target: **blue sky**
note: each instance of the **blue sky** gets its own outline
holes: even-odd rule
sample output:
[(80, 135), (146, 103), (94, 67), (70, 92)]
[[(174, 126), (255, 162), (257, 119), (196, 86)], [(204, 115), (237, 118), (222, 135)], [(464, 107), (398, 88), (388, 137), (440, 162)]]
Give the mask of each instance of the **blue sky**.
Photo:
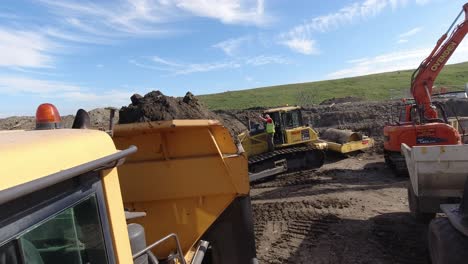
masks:
[[(462, 8), (464, 1), (454, 0), (332, 0), (328, 1), (232, 0), (134, 0), (109, 1), (28, 0), (1, 0), (0, 5), (0, 117), (15, 115), (33, 115), (38, 104), (48, 102), (56, 104), (63, 115), (73, 113), (79, 108), (91, 109), (96, 107), (128, 105), (132, 93), (144, 94), (152, 90), (160, 90), (167, 95), (182, 96), (188, 90), (197, 95), (281, 84), (331, 79), (417, 67)], [(468, 60), (468, 46), (462, 43), (449, 62), (454, 63)]]

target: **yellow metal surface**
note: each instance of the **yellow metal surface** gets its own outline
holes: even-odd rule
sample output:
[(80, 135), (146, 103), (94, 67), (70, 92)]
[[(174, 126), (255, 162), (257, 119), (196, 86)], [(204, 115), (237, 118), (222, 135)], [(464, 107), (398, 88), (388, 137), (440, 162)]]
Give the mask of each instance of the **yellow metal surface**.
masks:
[[(301, 144), (311, 144), (315, 146), (319, 149), (323, 149), (323, 145), (326, 144), (322, 142), (317, 142), (318, 138), (318, 133), (314, 130), (312, 128), (303, 126), (304, 127), (299, 127), (285, 130), (285, 136), (286, 142), (283, 144), (277, 144), (276, 147), (287, 147), (296, 145)], [(252, 156), (267, 152), (268, 151), (267, 136), (265, 132), (251, 136), (249, 132), (245, 131), (238, 136), (241, 143), (244, 149), (248, 156)]]
[[(247, 158), (243, 155), (239, 155), (227, 129), (222, 126), (217, 122), (208, 120), (175, 120), (158, 122), (129, 124), (116, 126), (113, 139), (118, 148), (124, 148), (135, 144), (138, 148), (138, 152), (127, 159), (126, 163), (118, 168), (121, 189), (125, 207), (137, 211), (146, 211), (148, 216), (134, 220), (145, 227), (147, 242), (151, 243), (170, 233), (176, 233), (180, 238), (183, 251), (186, 254), (235, 197), (249, 194), (249, 182), (247, 170)], [(167, 256), (169, 245), (154, 251), (160, 256)]]
[(357, 141), (353, 141), (342, 144), (337, 143), (333, 142), (326, 142), (329, 150), (341, 153), (348, 153), (360, 150), (368, 149), (374, 145), (374, 140), (371, 138), (366, 137), (361, 140)]
[(264, 111), (264, 113), (283, 112), (287, 112), (298, 109), (302, 109), (301, 108), (300, 106), (284, 106), (286, 107), (282, 107), (272, 108)]
[(283, 145), (293, 145), (295, 144), (306, 143), (314, 141), (318, 139), (318, 133), (310, 127), (304, 127), (299, 127), (285, 130), (286, 140), (285, 144)]
[(261, 133), (254, 135), (250, 135), (249, 131), (244, 131), (246, 132), (241, 133), (238, 137), (247, 155), (248, 156), (252, 156), (260, 154), (268, 151), (267, 136), (266, 132)]
[(114, 251), (117, 262), (122, 264), (133, 263), (133, 259), (128, 235), (126, 219), (125, 219), (123, 203), (120, 188), (119, 180), (117, 172), (117, 168), (112, 168), (114, 169), (101, 171), (103, 188), (106, 201), (107, 213), (113, 240)]
[(82, 130), (60, 129), (58, 130), (20, 131), (10, 132), (0, 132), (0, 155), (1, 159), (0, 174), (2, 178), (0, 182), (0, 190), (1, 190), (27, 182), (76, 166), (104, 157), (117, 152), (111, 138), (104, 132), (93, 130)]
[[(0, 176), (0, 190), (2, 190), (56, 173), (116, 153), (117, 151), (113, 142), (107, 134), (101, 131), (91, 130), (82, 130), (60, 129), (58, 130), (24, 131), (6, 132), (0, 132)], [(132, 263), (131, 251), (127, 231), (122, 199), (119, 188), (119, 183), (116, 169), (101, 171), (103, 178), (103, 185), (106, 201), (108, 217), (111, 228), (111, 234), (118, 263)]]

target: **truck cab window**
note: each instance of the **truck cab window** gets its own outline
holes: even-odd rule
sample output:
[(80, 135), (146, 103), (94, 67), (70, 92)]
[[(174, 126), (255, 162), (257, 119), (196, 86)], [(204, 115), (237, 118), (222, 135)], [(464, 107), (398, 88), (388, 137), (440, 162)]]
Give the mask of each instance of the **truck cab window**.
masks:
[(31, 227), (13, 240), (0, 247), (0, 264), (20, 263), (35, 264), (49, 263), (54, 264), (62, 263), (79, 264), (107, 263), (107, 257), (97, 204), (95, 195), (91, 195), (78, 203), (41, 223)]

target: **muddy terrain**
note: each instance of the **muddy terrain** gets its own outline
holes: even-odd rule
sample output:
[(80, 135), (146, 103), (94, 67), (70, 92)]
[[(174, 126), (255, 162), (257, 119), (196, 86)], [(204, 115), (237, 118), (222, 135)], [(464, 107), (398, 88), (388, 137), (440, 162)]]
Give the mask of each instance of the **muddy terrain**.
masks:
[(416, 223), (409, 214), (406, 196), (407, 178), (395, 178), (389, 169), (384, 166), (383, 156), (376, 154), (363, 154), (345, 159), (338, 157), (329, 157), (327, 164), (317, 171), (304, 171), (282, 175), (264, 182), (254, 184), (251, 191), (254, 217), (257, 252), (260, 263), (427, 263), (426, 240), (426, 225)]

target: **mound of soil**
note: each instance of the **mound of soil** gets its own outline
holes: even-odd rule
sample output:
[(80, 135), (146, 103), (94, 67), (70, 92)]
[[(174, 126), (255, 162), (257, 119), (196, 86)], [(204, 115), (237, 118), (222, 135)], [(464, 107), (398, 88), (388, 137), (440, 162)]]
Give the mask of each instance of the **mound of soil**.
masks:
[(131, 97), (132, 102), (129, 106), (121, 108), (119, 114), (119, 123), (123, 124), (139, 122), (155, 121), (181, 119), (217, 119), (216, 115), (203, 106), (193, 94), (189, 92), (182, 98), (166, 96), (161, 91), (153, 91), (143, 96), (136, 94)]
[(237, 144), (237, 135), (247, 129), (245, 125), (234, 117), (234, 115), (223, 115), (221, 116), (209, 110), (202, 104), (199, 101), (191, 92), (187, 92), (185, 96), (181, 98), (166, 96), (161, 91), (153, 91), (143, 96), (135, 94), (131, 97), (132, 104), (122, 107), (119, 112), (119, 123), (122, 124), (141, 122), (181, 119), (211, 119), (218, 120), (229, 130), (232, 137)]

